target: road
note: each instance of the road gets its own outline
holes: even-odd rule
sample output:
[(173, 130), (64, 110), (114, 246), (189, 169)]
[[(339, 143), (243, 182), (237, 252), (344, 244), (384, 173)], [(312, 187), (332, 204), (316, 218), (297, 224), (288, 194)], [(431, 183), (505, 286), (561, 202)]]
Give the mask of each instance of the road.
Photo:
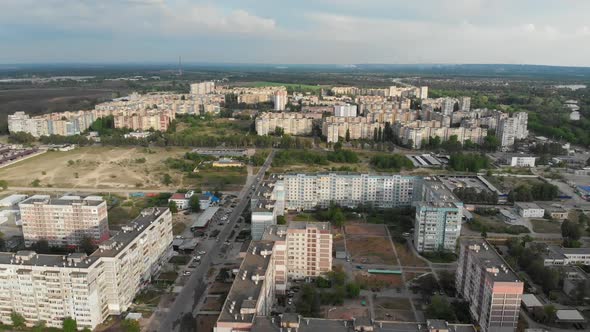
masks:
[(190, 277), (186, 282), (184, 287), (177, 297), (172, 305), (164, 311), (159, 311), (155, 313), (156, 317), (151, 320), (150, 324), (146, 330), (167, 332), (172, 331), (181, 331), (181, 320), (187, 314), (192, 316), (194, 311), (207, 287), (205, 279), (211, 266), (212, 260), (220, 254), (220, 244), (225, 242), (236, 223), (249, 202), (249, 197), (252, 191), (252, 185), (257, 188), (265, 173), (269, 168), (275, 153), (273, 150), (255, 177), (249, 178), (238, 196), (239, 202), (231, 214), (228, 222), (217, 237), (217, 241), (212, 246), (206, 254), (202, 256), (201, 263), (192, 273)]

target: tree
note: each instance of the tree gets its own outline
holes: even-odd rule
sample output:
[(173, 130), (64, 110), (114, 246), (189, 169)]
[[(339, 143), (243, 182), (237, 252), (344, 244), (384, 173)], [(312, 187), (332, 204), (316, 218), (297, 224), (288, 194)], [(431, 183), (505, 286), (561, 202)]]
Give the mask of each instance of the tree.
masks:
[(453, 309), (447, 299), (438, 295), (434, 295), (431, 300), (431, 304), (427, 308), (426, 313), (426, 317), (432, 319), (440, 319), (448, 321), (455, 321), (455, 315)]
[(172, 183), (172, 179), (170, 175), (167, 173), (163, 175), (162, 180), (161, 180), (163, 184), (168, 186), (169, 185)]
[(80, 243), (79, 248), (88, 255), (92, 254), (96, 249), (97, 248), (92, 238), (88, 236), (84, 236), (80, 241)]
[(189, 200), (189, 207), (192, 212), (198, 212), (201, 210), (200, 205), (200, 201), (198, 196), (197, 195), (193, 195)]
[(178, 213), (178, 209), (177, 205), (175, 201), (170, 201), (168, 205), (169, 209), (170, 209), (171, 213)]
[(339, 141), (335, 143), (333, 147), (334, 151), (340, 151), (342, 149), (342, 145), (344, 145)]
[(352, 283), (350, 283), (346, 284), (346, 293), (348, 298), (357, 298), (360, 294), (360, 285), (354, 282)]
[(346, 131), (345, 138), (346, 142), (349, 142), (350, 140), (350, 131), (348, 128)]
[(588, 158), (586, 162), (586, 166), (590, 166), (590, 158)]
[(285, 133), (284, 128), (277, 126), (274, 131), (275, 136), (282, 137)]
[(566, 247), (579, 247), (580, 245), (578, 240), (582, 237), (582, 227), (577, 223), (569, 220), (565, 220), (561, 225), (561, 229), (562, 235), (564, 239), (562, 244)]
[(460, 109), (459, 103), (457, 102), (455, 102), (453, 106), (453, 112), (458, 112)]
[(46, 323), (43, 321), (41, 321), (34, 325), (31, 331), (36, 332), (45, 332), (47, 330), (46, 327)]
[(32, 181), (31, 184), (32, 187), (40, 187), (40, 180), (38, 179), (36, 179)]
[(121, 326), (124, 332), (140, 332), (140, 326), (138, 321), (129, 319), (126, 319), (122, 321)]
[(284, 215), (279, 215), (281, 216), (277, 216), (277, 224), (280, 225), (285, 225), (286, 223), (286, 219)]
[(47, 240), (43, 239), (42, 239), (38, 241), (31, 247), (38, 253), (47, 254), (51, 253), (51, 249)]
[(62, 328), (64, 332), (76, 332), (77, 330), (77, 324), (76, 320), (70, 317), (68, 317), (64, 319), (63, 324), (63, 328)]
[(25, 320), (25, 319), (22, 315), (18, 313), (13, 311), (11, 314), (11, 316), (12, 326), (16, 329), (22, 329), (26, 327)]
[(5, 190), (8, 188), (8, 184), (6, 180), (0, 180), (0, 189)]
[(555, 321), (556, 315), (557, 310), (554, 305), (550, 304), (549, 305), (545, 305), (543, 308), (543, 312), (544, 318), (541, 320), (546, 323), (550, 323)]

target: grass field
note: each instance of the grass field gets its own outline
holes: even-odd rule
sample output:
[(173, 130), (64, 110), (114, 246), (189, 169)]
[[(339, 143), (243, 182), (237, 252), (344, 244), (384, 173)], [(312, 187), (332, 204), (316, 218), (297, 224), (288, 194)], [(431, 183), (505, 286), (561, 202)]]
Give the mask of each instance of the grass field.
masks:
[(537, 233), (561, 233), (561, 226), (560, 222), (541, 219), (533, 219), (532, 218), (531, 223), (533, 227), (533, 231)]
[[(128, 189), (132, 188), (145, 189), (166, 189), (198, 187), (205, 189), (223, 188), (227, 185), (244, 184), (246, 175), (246, 169), (204, 170), (194, 177), (190, 177), (178, 170), (170, 169), (163, 161), (168, 158), (180, 158), (190, 149), (184, 148), (152, 148), (148, 149), (137, 147), (82, 147), (68, 152), (49, 152), (0, 169), (0, 179), (8, 180), (9, 186), (32, 186), (33, 180), (39, 180), (39, 185), (45, 187), (74, 188), (78, 187), (104, 189), (115, 188)], [(169, 174), (172, 182), (168, 185), (162, 183), (165, 174)]]
[(396, 250), (397, 256), (403, 266), (414, 266), (418, 267), (427, 266), (425, 262), (414, 254), (407, 246), (409, 244), (404, 244), (394, 243)]
[(363, 236), (346, 236), (346, 242), (347, 250), (349, 251), (354, 262), (357, 262), (369, 264), (380, 264), (399, 265), (390, 242), (390, 239), (385, 237)]

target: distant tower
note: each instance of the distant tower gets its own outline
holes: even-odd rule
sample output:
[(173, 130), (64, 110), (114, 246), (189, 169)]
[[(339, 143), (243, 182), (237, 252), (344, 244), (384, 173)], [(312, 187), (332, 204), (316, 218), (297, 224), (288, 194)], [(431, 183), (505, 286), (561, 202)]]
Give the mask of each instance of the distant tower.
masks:
[(179, 65), (178, 71), (178, 75), (181, 76), (183, 75), (182, 67), (181, 56), (179, 56), (179, 62), (178, 67)]

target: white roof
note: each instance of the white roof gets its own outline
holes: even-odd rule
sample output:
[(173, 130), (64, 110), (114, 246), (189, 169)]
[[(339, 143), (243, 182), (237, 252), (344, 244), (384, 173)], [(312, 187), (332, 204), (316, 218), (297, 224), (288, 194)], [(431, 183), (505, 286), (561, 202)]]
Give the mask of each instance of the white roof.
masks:
[(535, 295), (531, 294), (523, 294), (522, 297), (522, 303), (523, 303), (525, 307), (530, 308), (536, 307), (540, 307), (544, 306), (542, 304)]
[(14, 205), (22, 201), (27, 198), (27, 195), (15, 194), (8, 196), (0, 200), (0, 206), (6, 207)]
[(140, 313), (134, 313), (132, 312), (126, 315), (125, 319), (134, 320), (138, 320), (142, 318), (142, 314)]
[(556, 315), (558, 320), (563, 321), (584, 321), (585, 319), (580, 313), (578, 310), (570, 309), (566, 309), (562, 310), (557, 310)]

